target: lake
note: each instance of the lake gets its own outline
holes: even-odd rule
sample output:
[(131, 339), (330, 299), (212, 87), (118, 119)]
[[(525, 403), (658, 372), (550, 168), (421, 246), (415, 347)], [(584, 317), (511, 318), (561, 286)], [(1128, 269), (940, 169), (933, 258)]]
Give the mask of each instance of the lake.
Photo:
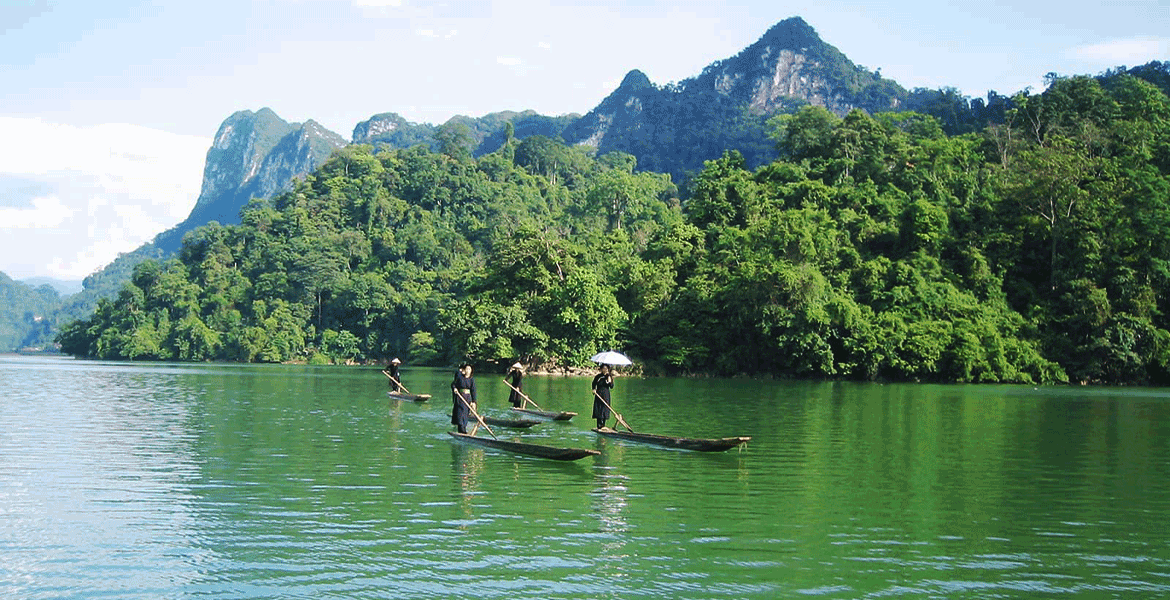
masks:
[[(0, 356), (0, 598), (910, 598), (1163, 597), (1170, 588), (1170, 389), (876, 384), (618, 377), (614, 406), (637, 431), (693, 437), (753, 436), (744, 449), (702, 454), (600, 438), (591, 432), (589, 378), (531, 377), (524, 390), (546, 409), (579, 412), (571, 422), (543, 423), (528, 430), (495, 430), (501, 438), (600, 450), (600, 455), (565, 464), (457, 443), (448, 436), (451, 370), (403, 367), (403, 381), (413, 392), (434, 394), (428, 403), (403, 403), (386, 397), (387, 383), (377, 368), (92, 362), (60, 358)], [(503, 373), (476, 373), (481, 411), (501, 417), (508, 413)]]

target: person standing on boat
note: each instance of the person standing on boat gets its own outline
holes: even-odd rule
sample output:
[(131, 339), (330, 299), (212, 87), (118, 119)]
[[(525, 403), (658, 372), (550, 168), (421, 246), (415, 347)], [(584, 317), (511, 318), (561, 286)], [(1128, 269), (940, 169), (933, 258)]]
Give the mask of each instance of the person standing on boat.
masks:
[(592, 416), (596, 421), (598, 429), (603, 429), (611, 413), (611, 405), (610, 392), (614, 386), (613, 375), (609, 366), (602, 364), (598, 375), (592, 380), (593, 400), (593, 407)]
[(457, 370), (451, 385), (453, 402), (451, 418), (451, 424), (457, 426), (459, 433), (468, 434), (467, 426), (471, 413), (471, 408), (476, 407), (476, 390), (471, 365), (465, 363)]
[(400, 377), (399, 366), (402, 362), (397, 358), (393, 358), (384, 371), (390, 380), (389, 384), (394, 392), (403, 392), (404, 390), (400, 381)]
[(522, 390), (523, 366), (518, 361), (511, 366), (507, 376), (511, 378), (510, 386), (511, 390), (509, 401), (513, 407), (520, 408), (524, 405), (524, 398), (521, 392)]

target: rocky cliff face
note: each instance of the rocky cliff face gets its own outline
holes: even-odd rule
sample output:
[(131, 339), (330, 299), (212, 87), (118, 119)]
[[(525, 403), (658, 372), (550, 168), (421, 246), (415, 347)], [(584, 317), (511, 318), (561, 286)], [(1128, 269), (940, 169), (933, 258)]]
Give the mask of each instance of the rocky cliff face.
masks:
[(189, 217), (174, 228), (157, 236), (154, 242), (165, 254), (178, 250), (185, 232), (212, 221), (228, 224), (238, 222), (240, 210), (253, 198), (267, 198), (289, 187), (295, 179), (310, 173), (326, 160), (333, 151), (346, 145), (346, 139), (311, 120), (301, 124), (286, 122), (269, 109), (265, 108), (257, 112), (241, 111), (230, 116), (220, 127), (208, 152), (200, 196)]
[(326, 129), (312, 119), (283, 136), (264, 157), (249, 179), (241, 188), (249, 198), (268, 198), (288, 188), (295, 179), (311, 173), (331, 155), (333, 151), (346, 145), (346, 141), (339, 135)]
[(756, 42), (734, 57), (711, 64), (688, 87), (695, 87), (699, 90), (713, 89), (720, 94), (748, 105), (754, 112), (767, 113), (790, 106), (794, 100), (826, 108), (842, 117), (856, 107), (871, 112), (896, 110), (906, 93), (900, 87), (854, 64), (834, 47), (822, 41), (813, 28), (796, 16), (776, 24)]
[(401, 148), (409, 147), (421, 143), (431, 144), (436, 128), (428, 124), (419, 124), (408, 121), (397, 113), (381, 113), (356, 125), (353, 132), (352, 141), (357, 144), (381, 144)]
[(741, 96), (745, 98), (749, 107), (756, 112), (770, 112), (782, 106), (785, 99), (798, 98), (810, 104), (824, 107), (840, 115), (855, 108), (838, 90), (833, 90), (824, 78), (813, 76), (810, 72), (816, 63), (811, 64), (807, 56), (788, 49), (776, 50), (768, 47), (761, 58), (767, 70), (749, 78), (745, 73), (724, 67), (714, 76), (714, 90), (728, 96)]
[(293, 130), (294, 126), (282, 120), (270, 109), (265, 108), (255, 113), (251, 111), (239, 111), (228, 117), (221, 125), (207, 154), (200, 196), (193, 210), (198, 211), (225, 195), (233, 193), (241, 188), (259, 172), (262, 162), (278, 141)]
[(619, 130), (625, 125), (632, 125), (636, 127), (643, 117), (642, 113), (646, 104), (661, 94), (645, 74), (635, 69), (626, 74), (619, 86), (594, 109), (567, 127), (562, 134), (565, 140), (575, 143), (601, 148), (607, 136), (616, 125)]

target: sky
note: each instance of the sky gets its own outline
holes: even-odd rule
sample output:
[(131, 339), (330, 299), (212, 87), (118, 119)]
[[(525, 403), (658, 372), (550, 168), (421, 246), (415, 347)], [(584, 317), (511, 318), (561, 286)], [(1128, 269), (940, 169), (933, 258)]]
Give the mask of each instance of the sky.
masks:
[(349, 140), (356, 124), (380, 113), (395, 112), (411, 121), (440, 124), (455, 115), (479, 116), (503, 110), (532, 110), (548, 115), (589, 112), (618, 85), (628, 70), (639, 69), (659, 86), (695, 76), (709, 63), (736, 55), (781, 20), (798, 15), (851, 60), (909, 89), (953, 87), (972, 97), (1041, 89), (1045, 73), (1096, 75), (1109, 68), (1170, 60), (1170, 0), (960, 1), (905, 2), (752, 0), (736, 2), (644, 0), (452, 0), (445, 2), (405, 0), (0, 0), (0, 270), (13, 278), (46, 277), (77, 281), (185, 219), (198, 197), (206, 152), (219, 125), (234, 112), (269, 107), (289, 123), (312, 119)]

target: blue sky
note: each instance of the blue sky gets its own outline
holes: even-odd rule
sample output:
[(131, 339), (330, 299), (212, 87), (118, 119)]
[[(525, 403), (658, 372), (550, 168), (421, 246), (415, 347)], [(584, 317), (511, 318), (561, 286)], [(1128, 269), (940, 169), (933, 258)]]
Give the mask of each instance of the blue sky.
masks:
[(312, 119), (349, 139), (355, 124), (381, 112), (397, 112), (411, 121), (441, 123), (457, 113), (476, 117), (494, 111), (531, 109), (550, 115), (587, 112), (612, 91), (628, 70), (638, 68), (659, 85), (696, 75), (711, 62), (734, 55), (782, 19), (799, 15), (850, 59), (910, 88), (953, 86), (968, 95), (1009, 94), (1029, 86), (1038, 91), (1045, 73), (1096, 74), (1110, 67), (1170, 59), (1170, 4), (1165, 0), (1102, 2), (920, 2), (896, 4), (832, 0), (813, 2), (587, 1), (245, 0), (157, 1), (121, 0), (0, 0), (0, 132), (6, 148), (0, 151), (0, 270), (16, 278), (42, 275), (78, 280), (186, 217), (198, 194), (204, 155), (219, 124), (234, 111), (268, 107), (290, 122)]

